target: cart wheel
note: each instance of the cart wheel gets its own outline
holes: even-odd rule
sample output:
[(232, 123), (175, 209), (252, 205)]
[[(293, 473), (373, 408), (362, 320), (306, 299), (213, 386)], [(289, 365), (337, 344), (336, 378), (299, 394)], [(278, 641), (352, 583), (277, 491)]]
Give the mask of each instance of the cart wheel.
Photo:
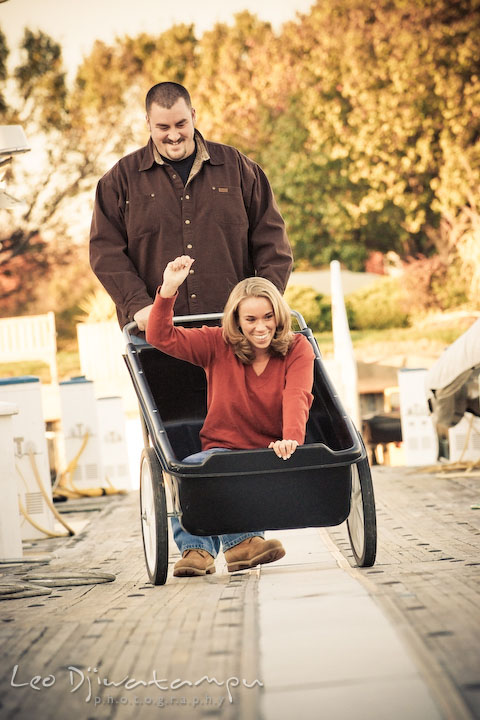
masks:
[(144, 552), (149, 580), (154, 585), (161, 585), (166, 583), (168, 567), (168, 527), (166, 499), (164, 481), (160, 465), (153, 448), (144, 448), (141, 458), (140, 481), (140, 506)]
[(370, 468), (367, 457), (351, 467), (352, 484), (351, 495), (351, 509), (347, 521), (347, 526), (351, 547), (358, 566), (363, 567), (369, 567), (374, 564), (376, 556), (377, 539), (375, 503)]

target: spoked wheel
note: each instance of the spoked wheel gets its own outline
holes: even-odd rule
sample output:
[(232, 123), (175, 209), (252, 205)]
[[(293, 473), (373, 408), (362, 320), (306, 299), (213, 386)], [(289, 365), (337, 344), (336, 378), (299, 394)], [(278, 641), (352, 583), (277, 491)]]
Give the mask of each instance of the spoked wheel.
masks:
[(147, 570), (150, 581), (153, 585), (161, 585), (166, 583), (168, 567), (168, 524), (165, 488), (164, 481), (160, 465), (153, 448), (144, 448), (141, 458), (140, 481), (140, 504), (143, 544)]
[(377, 539), (375, 502), (370, 468), (367, 457), (351, 467), (352, 488), (351, 493), (351, 506), (350, 513), (347, 519), (347, 526), (351, 547), (358, 566), (363, 567), (369, 567), (373, 565), (376, 557)]

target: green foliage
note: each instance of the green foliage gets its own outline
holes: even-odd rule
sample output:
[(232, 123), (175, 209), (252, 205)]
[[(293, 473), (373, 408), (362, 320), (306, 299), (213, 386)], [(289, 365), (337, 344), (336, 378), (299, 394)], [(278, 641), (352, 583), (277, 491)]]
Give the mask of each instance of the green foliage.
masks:
[(350, 320), (349, 321), (351, 330), (399, 328), (409, 326), (409, 315), (405, 308), (405, 295), (398, 278), (382, 277), (372, 286), (367, 287), (350, 294), (346, 298), (346, 305)]
[(313, 332), (327, 332), (331, 330), (332, 324), (332, 320), (330, 299), (310, 287), (306, 287), (297, 285), (289, 285), (285, 292), (285, 298), (291, 309), (298, 311), (302, 315), (306, 322)]
[[(85, 118), (95, 113), (98, 124), (98, 113), (106, 114), (106, 119), (111, 118), (116, 127), (116, 132), (123, 130), (120, 114), (122, 110), (134, 109), (138, 115), (142, 115), (144, 96), (151, 85), (166, 80), (185, 83), (187, 70), (191, 70), (195, 64), (196, 41), (192, 25), (174, 25), (173, 27), (158, 36), (143, 33), (133, 38), (129, 36), (119, 39), (113, 46), (100, 41), (96, 41), (89, 56), (85, 58), (78, 70), (75, 83), (78, 96), (75, 100), (75, 105)], [(132, 99), (136, 104), (132, 109)]]
[(62, 53), (60, 45), (42, 31), (35, 33), (26, 28), (21, 46), (23, 57), (23, 62), (15, 68), (14, 75), (17, 82), (17, 86), (24, 103), (32, 102), (38, 111), (40, 122), (46, 126), (53, 126), (62, 130), (65, 122), (65, 107), (67, 92), (62, 62)]
[[(469, 299), (468, 292), (462, 272), (462, 268), (460, 260), (456, 259), (452, 265), (447, 266), (444, 278), (434, 278), (432, 282), (432, 291), (434, 295), (438, 300), (440, 307), (444, 310), (449, 310), (467, 304)], [(480, 298), (477, 298), (477, 308), (480, 301)]]
[(272, 82), (272, 73), (276, 77), (277, 68), (274, 59), (278, 51), (277, 43), (270, 24), (262, 21), (247, 11), (236, 13), (232, 27), (219, 22), (210, 30), (204, 33), (198, 42), (195, 55), (196, 61), (186, 76), (195, 105), (199, 113), (198, 125), (209, 138), (235, 146), (257, 160), (269, 139), (271, 111), (269, 102)]
[(433, 310), (442, 311), (457, 307), (467, 302), (467, 288), (464, 277), (461, 272), (459, 259), (451, 263), (436, 255), (428, 258), (424, 257), (412, 259), (404, 265), (402, 281), (405, 292), (405, 299), (404, 304), (409, 313), (426, 313)]
[[(159, 36), (139, 36), (143, 43), (141, 52), (136, 51), (135, 58), (138, 67), (148, 86), (167, 80), (183, 84), (187, 83), (187, 74), (196, 67), (197, 59), (197, 40), (195, 36), (193, 25), (178, 24), (173, 26)], [(130, 48), (126, 44), (123, 54), (124, 62), (127, 62), (130, 55)], [(138, 44), (137, 39), (132, 39), (131, 44)]]
[[(459, 150), (476, 144), (475, 178), (480, 172), (478, 106), (480, 45), (478, 11), (470, 4), (452, 6), (447, 0), (425, 4), (410, 0), (379, 0), (366, 4), (360, 0), (318, 1), (299, 23), (291, 23), (283, 30), (284, 77), (299, 94), (300, 109), (287, 105), (287, 112), (291, 113), (291, 135), (303, 136), (302, 148), (295, 145), (285, 157), (272, 156), (266, 170), (279, 162), (275, 183), (289, 226), (297, 257), (306, 257), (313, 265), (336, 256), (351, 267), (365, 259), (365, 250), (396, 251), (403, 256), (438, 249), (439, 206), (435, 196), (447, 157), (458, 166)], [(446, 193), (451, 199), (454, 182)]]

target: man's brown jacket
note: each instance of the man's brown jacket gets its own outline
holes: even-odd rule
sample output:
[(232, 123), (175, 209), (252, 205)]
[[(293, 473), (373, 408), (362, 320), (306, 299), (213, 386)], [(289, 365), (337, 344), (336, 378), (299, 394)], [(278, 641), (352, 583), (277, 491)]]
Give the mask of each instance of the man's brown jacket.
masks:
[(221, 312), (231, 289), (242, 279), (256, 274), (268, 278), (283, 292), (292, 268), (292, 256), (284, 224), (265, 174), (257, 164), (232, 147), (206, 141), (196, 130), (197, 153), (186, 187), (172, 166), (162, 161), (151, 139), (147, 145), (121, 159), (98, 183), (91, 229), (90, 259), (93, 270), (115, 302), (121, 327), (133, 319), (135, 313), (152, 302), (167, 263), (183, 253), (196, 259), (190, 275), (180, 288), (175, 308), (175, 315)]

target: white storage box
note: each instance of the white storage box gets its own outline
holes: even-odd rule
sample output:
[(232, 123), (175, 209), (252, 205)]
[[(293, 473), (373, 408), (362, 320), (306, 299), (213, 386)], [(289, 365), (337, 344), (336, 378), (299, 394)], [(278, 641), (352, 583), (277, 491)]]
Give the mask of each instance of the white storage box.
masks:
[(16, 469), (15, 469), (12, 416), (18, 413), (18, 406), (12, 403), (0, 402), (0, 495), (1, 499), (0, 510), (0, 561), (22, 558), (22, 543), (21, 538)]
[[(18, 406), (18, 414), (12, 416), (14, 454), (19, 499), (28, 516), (43, 529), (53, 533), (54, 526), (53, 515), (42, 492), (42, 488), (51, 502), (52, 492), (45, 424), (43, 414), (40, 382), (38, 378), (30, 376), (0, 379), (0, 401), (13, 403)], [(20, 520), (21, 534), (22, 540), (31, 540), (45, 537), (45, 533), (33, 526), (22, 514)]]
[(451, 462), (457, 462), (461, 461), (470, 462), (476, 462), (480, 461), (480, 418), (470, 413), (465, 413), (460, 422), (448, 430), (449, 448), (449, 458)]
[(438, 436), (429, 412), (424, 383), (427, 369), (403, 369), (398, 371), (398, 380), (400, 400), (400, 410), (403, 448), (406, 466), (421, 466), (435, 464), (438, 458)]
[(104, 475), (101, 458), (96, 400), (94, 390), (94, 383), (81, 376), (59, 383), (62, 427), (65, 450), (64, 455), (67, 466), (77, 457), (72, 477), (74, 484), (80, 489), (99, 487), (104, 487)]
[(103, 397), (97, 399), (97, 405), (99, 428), (101, 457), (105, 476), (116, 489), (132, 490), (130, 475), (126, 436), (126, 421), (121, 397)]

